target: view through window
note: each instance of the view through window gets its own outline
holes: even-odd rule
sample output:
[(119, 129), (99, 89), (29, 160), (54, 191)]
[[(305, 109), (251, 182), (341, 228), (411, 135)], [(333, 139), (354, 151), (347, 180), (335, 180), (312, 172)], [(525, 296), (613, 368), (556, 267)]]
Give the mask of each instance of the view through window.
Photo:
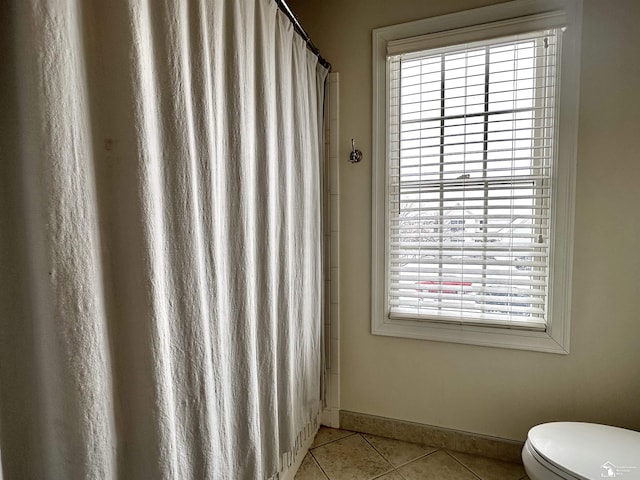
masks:
[(545, 329), (549, 270), (550, 189), (554, 155), (554, 128), (558, 55), (561, 30), (553, 29), (521, 35), (434, 50), (397, 55), (388, 57), (389, 93), (388, 250), (387, 271), (390, 317), (515, 325), (535, 329)]

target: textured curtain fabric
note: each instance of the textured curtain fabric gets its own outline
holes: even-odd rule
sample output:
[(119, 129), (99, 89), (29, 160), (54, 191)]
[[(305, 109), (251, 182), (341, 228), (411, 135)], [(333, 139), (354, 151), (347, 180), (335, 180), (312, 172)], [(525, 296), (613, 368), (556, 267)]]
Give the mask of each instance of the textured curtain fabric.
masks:
[(0, 8), (0, 36), (2, 41), (0, 183), (0, 479), (269, 479), (288, 465), (305, 436), (313, 434), (320, 405), (322, 276), (321, 233), (321, 104), (326, 73), (272, 0), (17, 0)]

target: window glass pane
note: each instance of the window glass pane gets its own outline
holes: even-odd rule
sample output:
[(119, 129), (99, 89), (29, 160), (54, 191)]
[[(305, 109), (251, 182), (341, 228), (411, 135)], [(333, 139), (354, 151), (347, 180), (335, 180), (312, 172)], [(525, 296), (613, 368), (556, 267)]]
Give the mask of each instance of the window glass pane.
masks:
[(461, 47), (459, 51), (397, 59), (391, 70), (399, 73), (398, 91), (392, 94), (392, 130), (397, 132), (397, 143), (392, 140), (391, 165), (389, 214), (391, 239), (389, 255), (391, 312), (409, 313), (428, 318), (462, 319), (515, 322), (534, 317), (544, 320), (548, 269), (548, 248), (545, 233), (548, 229), (550, 156), (552, 141), (549, 125), (553, 115), (553, 83), (547, 82), (549, 53), (543, 46), (550, 32), (540, 32), (524, 39), (498, 40), (489, 45)]

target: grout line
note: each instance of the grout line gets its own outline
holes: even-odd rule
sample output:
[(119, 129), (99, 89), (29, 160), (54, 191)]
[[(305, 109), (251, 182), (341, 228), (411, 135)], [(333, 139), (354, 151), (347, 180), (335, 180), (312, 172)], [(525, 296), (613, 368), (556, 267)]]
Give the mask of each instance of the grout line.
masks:
[(389, 474), (389, 473), (396, 472), (396, 469), (392, 468), (383, 473), (370, 478), (367, 480), (374, 480), (379, 479)]
[(453, 455), (449, 453), (449, 452), (445, 450), (445, 453), (451, 458), (452, 458), (458, 463), (471, 473), (477, 478), (481, 480), (483, 480), (477, 473), (472, 470), (459, 460)]
[[(466, 465), (462, 460), (455, 456), (456, 451), (447, 452), (460, 463), (470, 470), (480, 478), (483, 478), (471, 469), (471, 467)], [(509, 462), (505, 460), (500, 460), (482, 456), (483, 455), (473, 455), (480, 458), (490, 459), (493, 462), (500, 463), (504, 463), (514, 465), (520, 465), (514, 462)], [(523, 476), (517, 480), (527, 480), (528, 478), (526, 474)], [(465, 452), (458, 452), (463, 454)], [(474, 454), (465, 454), (468, 455), (472, 455)]]
[(358, 433), (358, 434), (362, 440), (364, 440), (366, 444), (370, 446), (382, 459), (386, 461), (391, 468), (387, 471), (377, 476), (373, 477), (372, 478), (372, 479), (376, 479), (388, 474), (389, 473), (396, 470), (396, 467), (372, 444), (366, 439), (362, 433)]
[(339, 438), (332, 440), (326, 442), (321, 444), (316, 445), (309, 449), (310, 452), (312, 448), (313, 449), (328, 445), (328, 444), (336, 442), (352, 436), (358, 434), (357, 432), (348, 431), (350, 432), (349, 434)]
[(392, 464), (388, 458), (381, 452), (370, 442), (367, 439), (363, 434), (359, 434), (364, 441), (377, 453), (394, 468), (395, 470), (396, 466)]
[(401, 479), (406, 480), (406, 477), (403, 476), (401, 472), (397, 469), (395, 471)]
[(325, 476), (327, 480), (332, 480), (329, 476), (328, 474), (323, 468), (313, 454), (311, 450), (308, 451), (315, 463), (324, 475)]
[[(393, 467), (393, 471), (395, 471), (400, 477), (404, 479), (404, 476), (397, 470), (400, 468), (427, 457), (442, 449), (437, 448), (429, 453), (423, 454), (413, 459), (396, 466), (397, 465), (392, 464), (390, 460), (371, 443), (367, 439), (363, 434), (359, 434), (365, 441)], [(387, 472), (381, 475), (385, 475), (391, 472)], [(382, 438), (387, 438), (385, 437), (379, 437)], [(407, 443), (412, 443), (410, 442), (404, 442)], [(376, 435), (368, 434), (374, 436)], [(397, 440), (399, 442), (403, 441)], [(379, 478), (378, 476), (374, 478)]]
[(422, 455), (412, 460), (406, 462), (396, 467), (396, 468), (400, 468), (417, 461), (425, 458), (434, 454), (443, 449), (437, 449), (433, 451)]
[(322, 468), (317, 460), (309, 450), (308, 454), (309, 453), (311, 458), (314, 463), (325, 477), (328, 480), (329, 480), (329, 478), (327, 474)]
[[(360, 433), (360, 436), (378, 453), (390, 464), (393, 466), (394, 470), (396, 470), (404, 466), (424, 458), (433, 454), (441, 449), (434, 447), (430, 446), (430, 448), (434, 448), (436, 449), (428, 453), (422, 454), (415, 458), (405, 462), (397, 466), (391, 463), (391, 461), (370, 442), (363, 435), (368, 435), (377, 436), (370, 434), (364, 434)], [(411, 443), (413, 442), (406, 442), (401, 440), (391, 439), (387, 437), (379, 437), (382, 438), (387, 438), (391, 440), (395, 440), (399, 442)], [(423, 447), (426, 445), (414, 444)]]
[(413, 463), (423, 459), (436, 453), (441, 450), (444, 451), (444, 449), (437, 449), (429, 453), (422, 455), (419, 457), (415, 459), (405, 463), (397, 467), (396, 466), (395, 472), (404, 480), (405, 480), (405, 478), (399, 470), (401, 468), (405, 466)]
[(405, 478), (394, 468), (392, 468), (392, 469), (388, 471), (376, 476), (371, 478), (370, 480), (376, 480), (381, 478), (393, 472), (397, 473), (403, 480)]

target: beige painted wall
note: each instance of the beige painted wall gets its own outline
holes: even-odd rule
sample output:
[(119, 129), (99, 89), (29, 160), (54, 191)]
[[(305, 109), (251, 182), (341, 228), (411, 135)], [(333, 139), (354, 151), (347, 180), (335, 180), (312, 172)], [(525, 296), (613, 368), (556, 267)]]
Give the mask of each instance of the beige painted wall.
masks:
[[(584, 0), (581, 93), (570, 356), (374, 336), (370, 335), (371, 179), (371, 29), (378, 27), (500, 2), (488, 0), (289, 0), (292, 7), (318, 47), (340, 75), (341, 233), (341, 371), (342, 409), (429, 424), (524, 441), (528, 429), (538, 423), (556, 420), (578, 420), (612, 424), (640, 430), (640, 28), (640, 3), (636, 0)], [(365, 157), (361, 164), (351, 165), (347, 162), (350, 138), (355, 138)]]

